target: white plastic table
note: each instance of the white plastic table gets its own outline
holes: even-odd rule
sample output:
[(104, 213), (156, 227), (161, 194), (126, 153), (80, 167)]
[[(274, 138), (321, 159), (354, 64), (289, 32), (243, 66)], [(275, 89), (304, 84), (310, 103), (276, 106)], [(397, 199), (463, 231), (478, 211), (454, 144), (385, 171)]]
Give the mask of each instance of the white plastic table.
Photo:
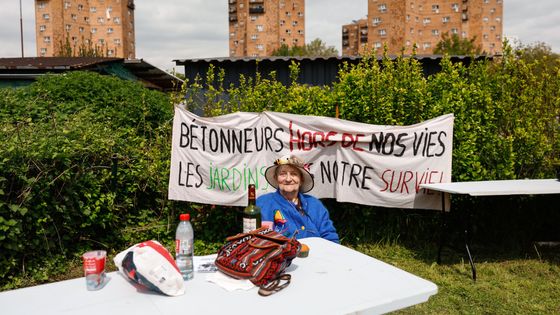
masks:
[[(444, 202), (445, 193), (450, 194), (461, 194), (473, 196), (493, 196), (516, 195), (560, 194), (560, 180), (554, 179), (522, 179), (518, 180), (504, 180), (482, 181), (458, 182), (430, 184), (420, 184), (421, 188), (442, 192), (442, 213), (445, 214), (445, 200)], [(476, 268), (469, 248), (468, 239), (468, 229), (465, 229), (465, 248), (471, 267), (473, 280), (476, 280)], [(440, 243), (438, 254), (438, 264), (441, 259), (441, 249), (443, 244)]]
[(292, 277), (291, 284), (283, 290), (273, 295), (266, 297), (258, 296), (256, 288), (245, 291), (235, 291), (229, 292), (216, 285), (205, 280), (206, 274), (196, 273), (194, 279), (186, 282), (186, 293), (178, 297), (170, 297), (138, 289), (118, 272), (109, 273), (110, 280), (103, 289), (96, 291), (87, 291), (84, 278), (75, 279), (4, 292), (0, 292), (0, 309), (2, 314), (75, 314), (79, 315), (94, 314), (144, 314), (148, 315), (163, 314), (169, 315), (202, 314), (268, 314), (380, 314), (404, 308), (427, 301), (438, 290), (435, 284), (364, 254), (320, 238), (309, 238), (300, 240), (311, 248), (308, 258), (296, 258), (288, 270)]

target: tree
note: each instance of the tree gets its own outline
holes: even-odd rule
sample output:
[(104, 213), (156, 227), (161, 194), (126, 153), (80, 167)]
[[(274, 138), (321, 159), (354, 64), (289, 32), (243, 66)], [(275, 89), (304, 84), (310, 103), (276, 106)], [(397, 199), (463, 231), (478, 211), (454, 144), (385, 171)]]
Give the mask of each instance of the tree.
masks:
[(77, 47), (76, 44), (72, 45), (69, 39), (69, 35), (67, 32), (64, 43), (62, 40), (59, 43), (59, 49), (54, 56), (63, 57), (108, 57), (107, 47), (102, 46), (92, 45), (91, 42), (91, 37), (87, 42), (82, 35), (80, 46)]
[(283, 43), (280, 48), (271, 53), (272, 56), (314, 56), (327, 57), (338, 56), (338, 52), (334, 46), (327, 46), (321, 39), (317, 38), (311, 42), (303, 46), (296, 46), (290, 47)]
[(318, 38), (316, 38), (305, 46), (306, 50), (306, 54), (309, 56), (318, 56), (327, 57), (338, 56), (338, 52), (334, 46), (326, 46), (326, 43), (322, 42), (322, 40)]
[(482, 53), (482, 49), (474, 43), (476, 38), (476, 37), (469, 39), (465, 38), (465, 39), (460, 38), (457, 34), (453, 34), (449, 37), (449, 33), (444, 33), (442, 36), (442, 40), (437, 44), (434, 50), (435, 55), (436, 54), (461, 55), (478, 55)]

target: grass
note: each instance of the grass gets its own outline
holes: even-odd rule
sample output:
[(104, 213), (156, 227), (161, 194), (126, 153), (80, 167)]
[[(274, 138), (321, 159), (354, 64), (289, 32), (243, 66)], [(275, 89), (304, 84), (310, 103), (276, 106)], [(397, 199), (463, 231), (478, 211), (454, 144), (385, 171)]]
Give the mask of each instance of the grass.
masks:
[[(468, 261), (462, 258), (462, 252), (445, 249), (442, 258), (442, 264), (436, 264), (437, 245), (405, 245), (395, 241), (363, 243), (349, 246), (359, 251), (426, 279), (438, 285), (438, 293), (430, 298), (427, 302), (396, 312), (398, 314), (560, 314), (560, 254), (558, 249), (536, 252), (526, 251), (521, 253), (503, 252), (490, 248), (473, 248), (478, 278), (476, 282), (471, 279), (471, 270)], [(13, 279), (7, 284), (2, 285), (3, 290), (74, 278), (82, 276), (81, 261), (77, 258), (66, 262), (64, 266), (46, 265), (44, 270), (36, 271), (33, 277), (29, 271), (28, 275)], [(209, 245), (197, 247), (196, 255), (208, 254)], [(115, 267), (110, 254), (107, 263), (108, 270), (113, 271)], [(42, 277), (36, 276), (43, 273)], [(57, 270), (53, 272), (48, 269)]]
[(560, 261), (558, 252), (543, 253), (540, 259), (532, 257), (522, 257), (506, 253), (497, 253), (490, 249), (479, 248), (474, 251), (477, 274), (476, 282), (471, 279), (471, 268), (469, 262), (461, 257), (463, 253), (445, 251), (441, 266), (436, 263), (437, 250), (436, 246), (428, 248), (412, 248), (397, 244), (362, 244), (353, 247), (357, 250), (435, 283), (438, 287), (438, 293), (426, 302), (397, 312), (399, 314), (560, 314)]

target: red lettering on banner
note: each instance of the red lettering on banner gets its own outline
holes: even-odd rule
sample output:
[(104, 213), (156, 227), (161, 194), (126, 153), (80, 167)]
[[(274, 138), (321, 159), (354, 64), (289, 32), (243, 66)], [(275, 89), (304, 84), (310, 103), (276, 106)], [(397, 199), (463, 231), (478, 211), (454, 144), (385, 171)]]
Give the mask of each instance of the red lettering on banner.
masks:
[[(428, 183), (441, 183), (443, 180), (444, 172), (429, 169), (423, 172), (404, 170), (397, 171), (395, 170), (387, 169), (381, 174), (381, 178), (385, 186), (379, 192), (385, 192), (405, 194), (416, 193), (420, 192), (420, 185)], [(413, 183), (415, 185), (410, 188), (414, 187), (414, 191), (410, 191), (409, 185)]]

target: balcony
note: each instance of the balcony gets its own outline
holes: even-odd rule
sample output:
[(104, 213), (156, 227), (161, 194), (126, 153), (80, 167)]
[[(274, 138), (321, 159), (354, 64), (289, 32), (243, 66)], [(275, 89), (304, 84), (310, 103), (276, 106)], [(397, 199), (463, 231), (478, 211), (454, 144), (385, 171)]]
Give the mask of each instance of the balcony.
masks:
[(236, 0), (229, 0), (229, 4), (236, 4)]
[(361, 36), (360, 38), (360, 42), (364, 43), (368, 41), (368, 37), (366, 36)]
[(249, 13), (252, 14), (261, 14), (265, 12), (264, 7), (265, 6), (253, 6), (249, 7)]
[(238, 20), (237, 15), (238, 14), (229, 14), (229, 22), (234, 22)]
[(264, 3), (264, 0), (251, 0), (248, 2), (252, 4), (253, 3)]

